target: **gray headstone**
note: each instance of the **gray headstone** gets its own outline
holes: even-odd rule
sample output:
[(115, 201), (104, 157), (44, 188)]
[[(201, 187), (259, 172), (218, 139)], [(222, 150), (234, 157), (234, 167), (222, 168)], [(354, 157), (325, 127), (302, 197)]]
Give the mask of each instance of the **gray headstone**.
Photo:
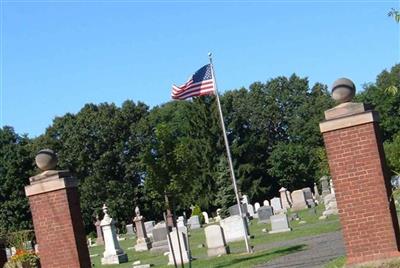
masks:
[(227, 243), (235, 241), (244, 240), (244, 229), (247, 235), (249, 233), (246, 225), (246, 230), (243, 221), (239, 215), (234, 215), (220, 221), (220, 226), (222, 227), (225, 239)]
[(271, 225), (272, 230), (269, 233), (271, 234), (276, 233), (292, 231), (291, 230), (289, 227), (289, 223), (286, 214), (280, 214), (278, 215), (274, 215), (270, 217)]
[(168, 241), (167, 239), (168, 233), (165, 226), (165, 223), (161, 224), (158, 224), (153, 228), (152, 233), (153, 241), (151, 251), (167, 251), (168, 249)]
[[(231, 216), (238, 215), (240, 215), (239, 210), (239, 208), (237, 204), (235, 205), (234, 205), (230, 207), (229, 208), (229, 212)], [(243, 211), (244, 215), (247, 215), (247, 204), (241, 204), (242, 208), (242, 213)]]
[(311, 189), (308, 187), (306, 188), (304, 188), (302, 189), (304, 193), (304, 196), (306, 200), (313, 199), (313, 197)]
[(257, 213), (258, 215), (258, 223), (268, 223), (270, 219), (270, 218), (273, 214), (273, 210), (272, 207), (268, 206), (264, 206), (259, 208)]
[(212, 226), (207, 226), (204, 230), (205, 232), (207, 248), (207, 252), (208, 256), (216, 256), (223, 255), (229, 253), (229, 248), (227, 247), (222, 228), (218, 225), (210, 225)]
[(201, 228), (199, 216), (197, 215), (193, 215), (195, 216), (191, 216), (188, 220), (188, 225), (190, 225), (190, 229), (196, 229)]
[(254, 209), (256, 213), (260, 207), (261, 207), (259, 202), (257, 202), (254, 204)]
[(144, 222), (145, 229), (148, 236), (151, 236), (153, 228), (154, 228), (155, 222), (156, 221), (146, 221), (148, 222)]
[(322, 198), (323, 198), (328, 194), (330, 194), (329, 181), (328, 183), (329, 179), (327, 176), (324, 176), (320, 178), (320, 180), (322, 191)]
[(130, 224), (126, 225), (126, 232), (127, 230), (126, 234), (129, 235), (133, 235), (134, 234), (133, 225), (134, 224)]

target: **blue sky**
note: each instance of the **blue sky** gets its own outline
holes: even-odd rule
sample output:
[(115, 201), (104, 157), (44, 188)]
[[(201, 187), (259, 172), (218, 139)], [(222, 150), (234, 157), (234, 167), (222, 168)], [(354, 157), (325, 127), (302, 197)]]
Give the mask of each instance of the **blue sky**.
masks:
[(197, 69), (208, 62), (207, 52), (213, 51), (216, 76), (220, 91), (249, 86), (254, 81), (265, 81), (280, 75), (288, 76), (293, 73), (308, 77), (311, 83), (322, 82), (331, 85), (335, 79), (343, 76), (351, 78), (360, 90), (365, 82), (373, 82), (379, 72), (400, 62), (399, 27), (387, 14), (392, 7), (400, 9), (399, 1), (167, 1), (13, 1), (1, 0), (1, 81), (0, 126), (11, 124), (19, 134), (27, 133), (32, 137), (42, 134), (56, 116), (61, 116), (68, 112), (77, 113), (85, 103), (113, 102), (119, 105), (126, 99), (139, 100), (151, 106), (158, 105), (170, 100), (171, 83), (181, 84)]

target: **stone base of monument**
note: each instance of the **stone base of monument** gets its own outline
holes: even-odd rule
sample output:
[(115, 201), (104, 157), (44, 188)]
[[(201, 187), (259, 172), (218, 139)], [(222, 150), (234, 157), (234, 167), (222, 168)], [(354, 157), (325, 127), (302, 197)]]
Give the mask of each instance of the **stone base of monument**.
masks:
[(308, 208), (307, 204), (293, 204), (291, 210), (293, 212), (294, 212), (307, 209)]
[(153, 242), (152, 245), (152, 246), (150, 250), (152, 251), (156, 251), (165, 252), (169, 250), (168, 244), (168, 240), (164, 240), (162, 241)]
[(207, 255), (210, 257), (214, 256), (218, 256), (223, 255), (231, 253), (230, 252), (229, 246), (220, 246), (222, 247), (212, 248), (208, 248), (207, 251)]
[(291, 228), (284, 228), (286, 229), (281, 229), (269, 231), (268, 233), (271, 234), (279, 233), (286, 232), (290, 232), (291, 230)]
[(102, 265), (117, 264), (128, 262), (128, 258), (127, 254), (122, 252), (122, 253), (114, 255), (112, 255), (104, 256), (101, 260)]
[(135, 246), (135, 251), (139, 252), (143, 251), (147, 251), (150, 250), (151, 246), (152, 246), (151, 242), (149, 238), (140, 238), (137, 240), (137, 244)]

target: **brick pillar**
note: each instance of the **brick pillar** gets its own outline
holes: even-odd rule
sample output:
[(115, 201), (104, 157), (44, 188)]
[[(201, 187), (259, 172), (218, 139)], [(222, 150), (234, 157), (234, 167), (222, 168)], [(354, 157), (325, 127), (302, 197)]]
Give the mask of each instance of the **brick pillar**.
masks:
[(3, 267), (4, 265), (7, 261), (7, 254), (6, 256), (4, 241), (0, 240), (0, 267)]
[(320, 128), (323, 135), (327, 153), (331, 175), (335, 186), (336, 197), (345, 245), (348, 265), (372, 262), (400, 256), (399, 249), (399, 228), (394, 203), (390, 198), (391, 194), (390, 180), (385, 164), (385, 158), (378, 123), (378, 116), (376, 112), (367, 110), (363, 104), (351, 103), (343, 103), (332, 109), (325, 112), (326, 121), (320, 123)]
[(77, 180), (67, 171), (47, 170), (40, 174), (30, 178), (31, 184), (25, 187), (26, 194), (29, 198), (30, 205), (36, 238), (40, 249), (40, 260), (42, 268), (87, 268), (91, 266), (81, 213), (77, 184)]

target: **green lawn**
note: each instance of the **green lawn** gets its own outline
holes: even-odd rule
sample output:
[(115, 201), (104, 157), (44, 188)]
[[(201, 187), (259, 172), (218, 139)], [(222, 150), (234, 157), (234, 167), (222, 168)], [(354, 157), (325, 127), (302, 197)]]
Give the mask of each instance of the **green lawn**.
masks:
[[(340, 226), (337, 216), (331, 217), (325, 220), (318, 220), (318, 216), (322, 214), (323, 208), (321, 205), (317, 210), (317, 216), (310, 214), (308, 210), (299, 212), (300, 218), (308, 223), (301, 225), (296, 221), (291, 221), (292, 232), (276, 234), (269, 234), (262, 231), (263, 227), (270, 231), (270, 225), (266, 224), (257, 224), (257, 219), (252, 220), (250, 227), (250, 233), (255, 237), (250, 240), (250, 244), (255, 247), (256, 251), (252, 254), (245, 253), (245, 246), (243, 241), (239, 242), (234, 242), (229, 244), (232, 254), (219, 257), (208, 258), (205, 243), (204, 229), (191, 230), (190, 241), (192, 256), (196, 258), (192, 263), (192, 267), (250, 267), (255, 265), (264, 263), (274, 258), (287, 254), (302, 250), (304, 249), (304, 245), (293, 245), (290, 247), (277, 248), (270, 250), (264, 250), (263, 246), (273, 242), (294, 239), (300, 237), (309, 236), (339, 230)], [(135, 252), (133, 248), (135, 244), (135, 240), (128, 236), (126, 240), (120, 241), (120, 245), (128, 255), (129, 259), (128, 263), (117, 265), (109, 265), (106, 267), (118, 267), (123, 268), (127, 267), (131, 268), (134, 261), (140, 260), (142, 264), (149, 263), (157, 267), (167, 267), (168, 257), (161, 253), (145, 252)], [(99, 254), (99, 256), (92, 258), (92, 263), (97, 267), (102, 267), (100, 260), (104, 249), (102, 245), (90, 248), (90, 254)], [(127, 248), (132, 247), (132, 249)]]

